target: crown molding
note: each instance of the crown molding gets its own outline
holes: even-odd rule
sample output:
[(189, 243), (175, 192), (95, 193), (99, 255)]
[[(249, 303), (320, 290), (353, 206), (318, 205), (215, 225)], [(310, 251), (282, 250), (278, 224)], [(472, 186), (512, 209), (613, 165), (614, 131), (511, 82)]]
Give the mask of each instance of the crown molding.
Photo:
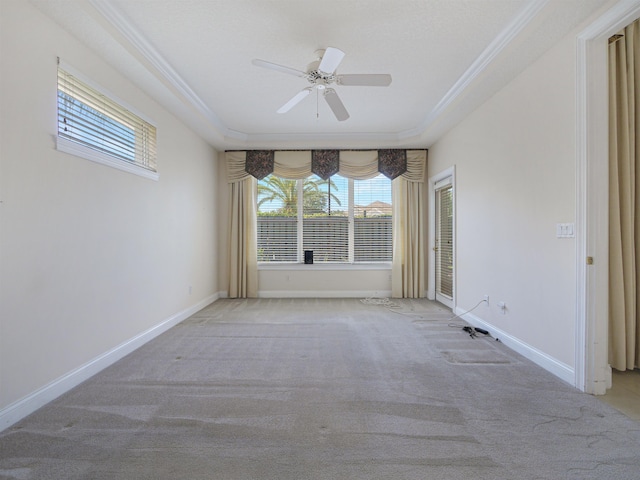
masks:
[(337, 134), (251, 134), (230, 129), (224, 123), (193, 90), (150, 43), (113, 4), (102, 0), (88, 0), (89, 4), (117, 31), (134, 51), (152, 67), (152, 72), (158, 79), (172, 88), (182, 102), (194, 109), (206, 119), (217, 134), (224, 138), (225, 142), (254, 144), (283, 141), (328, 142), (345, 142), (356, 143), (374, 140), (390, 143), (401, 143), (413, 138), (418, 139), (424, 136), (429, 128), (464, 94), (475, 80), (490, 67), (492, 63), (504, 50), (530, 23), (551, 0), (532, 0), (490, 44), (455, 83), (417, 127), (394, 133), (379, 134), (371, 133)]
[(220, 135), (232, 138), (240, 138), (244, 135), (229, 129), (222, 121), (193, 90), (142, 34), (138, 32), (135, 28), (112, 3), (101, 0), (88, 0), (89, 4), (120, 33), (133, 49), (143, 57), (155, 69), (152, 73), (162, 81), (169, 84), (174, 89), (181, 99), (205, 117)]
[(399, 132), (398, 137), (403, 139), (422, 135), (470, 86), (474, 80), (487, 70), (492, 63), (505, 49), (536, 17), (551, 0), (533, 0), (502, 30), (454, 84), (422, 122), (415, 128)]

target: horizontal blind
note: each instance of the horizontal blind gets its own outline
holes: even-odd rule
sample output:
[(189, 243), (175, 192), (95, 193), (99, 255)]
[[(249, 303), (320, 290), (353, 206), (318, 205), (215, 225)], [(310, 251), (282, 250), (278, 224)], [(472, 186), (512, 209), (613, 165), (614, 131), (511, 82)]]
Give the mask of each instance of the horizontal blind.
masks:
[(149, 170), (156, 172), (156, 131), (155, 127), (118, 104), (100, 92), (81, 81), (61, 68), (58, 68), (58, 136), (118, 159), (132, 163)]
[(387, 262), (392, 261), (392, 222), (391, 181), (382, 175), (368, 180), (355, 181), (336, 175), (325, 181), (315, 175), (302, 180), (290, 180), (270, 175), (258, 182), (257, 220), (258, 226), (258, 262), (303, 262), (302, 251), (313, 250), (314, 263)]
[(453, 187), (449, 185), (436, 191), (437, 225), (437, 232), (436, 271), (436, 288), (437, 292), (449, 298), (453, 298)]
[(349, 262), (349, 229), (348, 206), (348, 179), (335, 174), (326, 181), (316, 175), (313, 175), (303, 181), (303, 250), (313, 250), (315, 263), (329, 262)]
[(298, 256), (297, 181), (284, 179), (273, 175), (269, 175), (258, 182), (257, 213), (257, 249), (259, 262), (298, 262)]
[(354, 262), (388, 262), (392, 260), (392, 214), (391, 181), (383, 175), (378, 176), (368, 180), (354, 180), (354, 204), (353, 208), (354, 224)]
[(297, 262), (297, 219), (294, 217), (284, 217), (275, 215), (271, 216), (265, 216), (259, 215), (257, 223), (257, 240), (258, 262)]
[(303, 223), (303, 250), (312, 250), (314, 253), (314, 263), (329, 262), (348, 262), (349, 258), (349, 251), (348, 247), (349, 235), (349, 221), (348, 217), (341, 215), (330, 216), (326, 215), (308, 218), (304, 218)]
[(387, 262), (392, 260), (392, 219), (389, 215), (388, 217), (382, 217), (354, 218), (354, 262), (378, 262), (382, 261)]

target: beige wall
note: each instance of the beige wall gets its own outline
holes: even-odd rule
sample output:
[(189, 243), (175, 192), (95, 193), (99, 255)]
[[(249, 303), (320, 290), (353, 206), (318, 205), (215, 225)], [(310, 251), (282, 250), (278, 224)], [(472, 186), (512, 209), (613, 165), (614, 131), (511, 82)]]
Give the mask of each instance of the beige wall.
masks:
[[(0, 411), (147, 330), (201, 303), (211, 301), (217, 292), (218, 236), (216, 197), (216, 152), (178, 120), (26, 2), (2, 1), (0, 17), (0, 44), (2, 48), (2, 69), (0, 95)], [(58, 56), (152, 120), (157, 125), (159, 181), (150, 180), (56, 151), (56, 60)]]
[(285, 297), (301, 297), (350, 298), (387, 297), (391, 296), (391, 268), (374, 268), (359, 270), (355, 269), (324, 266), (320, 264), (300, 265), (286, 269), (267, 269), (259, 270), (259, 296), (280, 298)]
[[(574, 366), (575, 344), (575, 238), (556, 238), (556, 223), (575, 223), (575, 36), (571, 34), (429, 149), (429, 176), (434, 175), (453, 165), (456, 169), (457, 306), (463, 311), (472, 307), (486, 295), (490, 295), (490, 307), (481, 306), (472, 313), (483, 321), (570, 368)], [(496, 305), (500, 300), (507, 303), (507, 314), (502, 315)]]

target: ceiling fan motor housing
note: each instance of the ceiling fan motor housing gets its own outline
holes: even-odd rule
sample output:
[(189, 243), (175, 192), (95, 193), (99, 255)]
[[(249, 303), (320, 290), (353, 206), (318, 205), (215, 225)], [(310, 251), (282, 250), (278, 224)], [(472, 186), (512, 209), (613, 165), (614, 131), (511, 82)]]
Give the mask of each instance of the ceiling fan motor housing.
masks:
[(312, 84), (317, 87), (321, 89), (332, 83), (336, 82), (336, 78), (335, 74), (326, 74), (317, 70), (310, 70), (307, 74), (307, 80)]

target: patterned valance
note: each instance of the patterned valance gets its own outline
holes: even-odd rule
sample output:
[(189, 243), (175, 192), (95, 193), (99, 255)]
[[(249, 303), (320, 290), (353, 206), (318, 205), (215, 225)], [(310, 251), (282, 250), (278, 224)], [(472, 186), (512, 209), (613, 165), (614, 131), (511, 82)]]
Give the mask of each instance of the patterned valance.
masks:
[(311, 172), (317, 175), (324, 180), (326, 180), (333, 175), (339, 172), (339, 150), (312, 150)]
[(392, 180), (401, 175), (407, 171), (407, 155), (406, 150), (401, 150), (395, 149), (391, 150), (378, 150), (378, 171), (383, 174), (388, 178)]
[(243, 180), (250, 176), (261, 179), (270, 174), (289, 179), (304, 179), (315, 173), (325, 180), (336, 173), (344, 177), (359, 180), (370, 179), (382, 173), (391, 179), (401, 177), (410, 182), (424, 182), (427, 154), (427, 150), (412, 150), (390, 149), (388, 150), (317, 150), (293, 151), (287, 150), (277, 151), (227, 151), (226, 156), (228, 180), (231, 183)]
[(245, 171), (259, 180), (274, 172), (274, 151), (264, 150), (251, 150), (246, 152), (246, 156)]

